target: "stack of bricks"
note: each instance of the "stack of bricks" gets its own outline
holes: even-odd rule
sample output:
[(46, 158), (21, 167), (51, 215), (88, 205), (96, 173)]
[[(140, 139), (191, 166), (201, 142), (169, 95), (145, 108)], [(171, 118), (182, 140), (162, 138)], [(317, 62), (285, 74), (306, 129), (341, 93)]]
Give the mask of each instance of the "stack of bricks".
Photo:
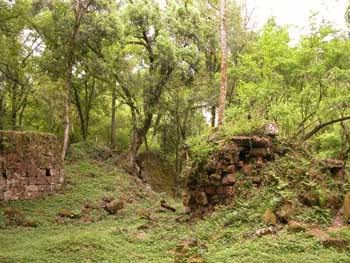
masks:
[(207, 160), (192, 163), (192, 167), (186, 176), (185, 185), (185, 190), (183, 193), (183, 201), (187, 211), (197, 215), (202, 215), (212, 211), (216, 205), (227, 204), (231, 202), (240, 184), (249, 182), (257, 185), (261, 183), (261, 179), (259, 175), (259, 171), (265, 161), (273, 159), (272, 142), (270, 137), (248, 136), (236, 136), (226, 139), (222, 148), (209, 156)]
[(36, 198), (46, 193), (54, 191), (58, 189), (62, 186), (64, 179), (64, 169), (63, 162), (61, 158), (61, 148), (57, 139), (54, 135), (29, 132), (20, 132), (0, 131), (0, 201), (16, 200)]

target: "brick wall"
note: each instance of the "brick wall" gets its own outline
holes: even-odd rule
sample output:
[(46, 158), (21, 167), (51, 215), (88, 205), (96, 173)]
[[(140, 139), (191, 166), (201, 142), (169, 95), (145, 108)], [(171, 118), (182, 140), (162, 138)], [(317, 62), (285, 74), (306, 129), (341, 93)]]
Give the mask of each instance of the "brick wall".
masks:
[(64, 179), (64, 171), (63, 162), (61, 159), (61, 151), (60, 145), (55, 136), (50, 134), (44, 134), (29, 132), (0, 131), (0, 200), (12, 200), (29, 199), (38, 197), (45, 193), (54, 191), (60, 188)]

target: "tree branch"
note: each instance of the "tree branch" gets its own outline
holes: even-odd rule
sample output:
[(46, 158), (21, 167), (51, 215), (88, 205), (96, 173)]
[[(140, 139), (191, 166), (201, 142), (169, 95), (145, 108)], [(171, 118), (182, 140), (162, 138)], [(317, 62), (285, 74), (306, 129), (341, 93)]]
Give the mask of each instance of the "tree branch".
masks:
[(339, 118), (319, 125), (312, 130), (308, 133), (302, 138), (302, 141), (306, 141), (307, 140), (317, 133), (319, 131), (325, 127), (332, 124), (343, 121), (348, 120), (350, 119), (350, 116), (346, 116), (346, 117)]

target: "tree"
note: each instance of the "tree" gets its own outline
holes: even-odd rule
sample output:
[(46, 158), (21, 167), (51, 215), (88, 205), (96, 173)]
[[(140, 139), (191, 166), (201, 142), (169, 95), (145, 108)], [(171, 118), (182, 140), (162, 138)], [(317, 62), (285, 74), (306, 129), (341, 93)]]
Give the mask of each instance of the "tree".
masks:
[[(31, 71), (31, 60), (35, 51), (38, 46), (36, 41), (31, 34), (26, 31), (30, 26), (31, 15), (30, 14), (30, 5), (22, 1), (18, 1), (12, 5), (2, 2), (0, 4), (0, 45), (3, 47), (0, 51), (0, 105), (0, 127), (10, 127), (13, 131), (21, 127), (23, 114), (28, 103), (28, 96), (33, 93), (31, 80), (29, 74)], [(5, 124), (5, 119), (9, 120), (9, 126)]]
[(226, 0), (220, 0), (220, 21), (221, 53), (221, 72), (220, 91), (218, 107), (218, 126), (222, 126), (223, 122), (225, 108), (225, 104), (227, 89), (227, 46), (226, 25)]
[(348, 25), (350, 24), (350, 1), (348, 0), (347, 1), (345, 13), (345, 20)]
[(66, 55), (65, 86), (64, 120), (64, 134), (62, 150), (62, 159), (64, 159), (66, 154), (67, 149), (69, 140), (70, 120), (70, 94), (72, 79), (72, 72), (75, 59), (76, 42), (80, 29), (82, 19), (92, 2), (92, 0), (73, 0), (74, 24), (71, 33), (70, 37), (69, 37), (67, 46)]
[[(135, 158), (151, 127), (153, 118), (157, 110), (160, 99), (164, 90), (171, 78), (177, 62), (175, 47), (171, 41), (166, 29), (166, 21), (161, 18), (159, 6), (155, 1), (149, 0), (140, 0), (135, 2), (127, 7), (125, 16), (128, 27), (128, 34), (126, 38), (124, 50), (125, 54), (124, 59), (119, 61), (119, 69), (114, 73), (120, 87), (120, 94), (124, 101), (130, 108), (132, 124), (132, 132), (130, 146), (127, 155), (127, 167), (132, 174), (136, 171), (135, 162)], [(141, 60), (136, 61), (130, 57), (137, 57)], [(128, 46), (132, 46), (131, 50)]]

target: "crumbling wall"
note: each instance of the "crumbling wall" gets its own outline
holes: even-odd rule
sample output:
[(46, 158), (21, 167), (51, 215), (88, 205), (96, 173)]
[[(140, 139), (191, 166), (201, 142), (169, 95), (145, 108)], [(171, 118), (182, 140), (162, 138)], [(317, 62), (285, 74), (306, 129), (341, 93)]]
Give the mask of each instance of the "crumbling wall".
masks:
[(243, 184), (251, 183), (259, 185), (261, 181), (259, 174), (260, 169), (265, 162), (273, 158), (272, 141), (270, 137), (248, 136), (235, 136), (226, 140), (222, 148), (209, 156), (207, 160), (193, 162), (192, 166), (186, 177), (185, 186), (185, 190), (183, 194), (183, 201), (187, 211), (197, 214), (204, 214), (212, 210), (214, 206), (231, 202), (235, 194)]
[(12, 200), (29, 199), (38, 197), (45, 193), (54, 191), (60, 188), (63, 183), (64, 175), (63, 161), (61, 159), (60, 150), (60, 146), (55, 136), (50, 134), (44, 134), (29, 132), (0, 131), (0, 200)]

